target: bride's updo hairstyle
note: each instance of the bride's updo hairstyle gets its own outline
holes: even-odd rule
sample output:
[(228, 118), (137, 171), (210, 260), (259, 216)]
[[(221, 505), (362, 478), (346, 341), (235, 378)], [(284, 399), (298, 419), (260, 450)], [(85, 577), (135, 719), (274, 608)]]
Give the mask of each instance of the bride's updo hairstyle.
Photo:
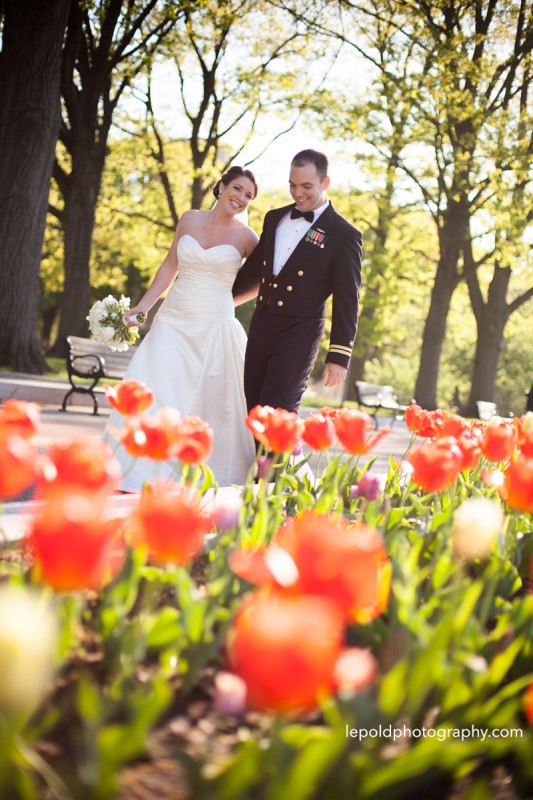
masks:
[(255, 177), (251, 171), (238, 166), (231, 166), (227, 172), (223, 174), (219, 180), (215, 185), (213, 189), (213, 193), (216, 199), (218, 199), (221, 185), (227, 186), (236, 179), (245, 177), (252, 182), (255, 190), (254, 195), (254, 199), (258, 193), (258, 186)]

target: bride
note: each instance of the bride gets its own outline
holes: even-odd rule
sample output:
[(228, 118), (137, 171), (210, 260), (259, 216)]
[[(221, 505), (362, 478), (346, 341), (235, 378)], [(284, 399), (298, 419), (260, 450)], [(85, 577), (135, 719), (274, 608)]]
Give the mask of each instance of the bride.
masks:
[[(162, 406), (176, 407), (182, 416), (194, 414), (206, 421), (214, 431), (213, 451), (208, 463), (219, 485), (242, 484), (255, 457), (253, 440), (243, 421), (247, 412), (243, 388), (243, 367), (246, 342), (245, 332), (235, 317), (232, 285), (243, 260), (251, 254), (258, 241), (257, 235), (238, 218), (257, 194), (257, 184), (251, 171), (233, 165), (220, 179), (214, 189), (216, 203), (211, 210), (189, 210), (183, 214), (177, 226), (172, 243), (150, 286), (138, 304), (127, 313), (125, 321), (135, 326), (135, 314), (148, 312), (163, 293), (171, 287), (154, 319), (151, 329), (135, 353), (125, 376), (142, 381), (153, 391), (155, 401), (149, 412), (153, 414)], [(120, 444), (115, 452), (123, 471), (122, 490), (137, 491), (155, 476), (170, 477), (176, 463), (155, 464), (147, 459), (133, 459)], [(110, 430), (122, 428), (124, 418), (114, 409), (106, 426), (104, 437), (112, 447), (116, 446)]]

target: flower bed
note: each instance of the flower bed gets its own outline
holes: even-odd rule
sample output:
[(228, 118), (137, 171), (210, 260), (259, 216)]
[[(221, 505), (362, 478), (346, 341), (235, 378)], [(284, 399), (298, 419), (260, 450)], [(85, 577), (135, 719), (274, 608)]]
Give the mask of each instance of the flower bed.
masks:
[[(533, 475), (533, 413), (513, 421), (468, 422), (456, 416), (409, 407), (405, 417), (414, 437), (402, 462), (390, 461), (388, 474), (374, 474), (372, 458), (362, 469), (357, 462), (387, 431), (374, 434), (370, 418), (360, 411), (324, 409), (302, 421), (288, 412), (257, 407), (248, 418), (249, 427), (269, 455), (259, 454), (257, 473), (239, 492), (217, 492), (206, 461), (212, 434), (202, 421), (165, 412), (149, 420), (144, 414), (152, 397), (144, 387), (121, 385), (109, 398), (128, 417), (120, 439), (140, 457), (172, 458), (183, 464), (180, 484), (147, 486), (127, 517), (112, 518), (105, 507), (120, 478), (112, 453), (102, 444), (82, 440), (50, 447), (46, 456), (38, 456), (30, 443), (40, 421), (35, 405), (8, 400), (0, 410), (0, 497), (9, 500), (32, 482), (42, 503), (21, 546), (0, 550), (0, 797), (25, 799), (178, 797), (270, 800), (439, 797), (530, 797), (532, 788), (533, 656), (533, 603), (529, 588), (532, 547)], [(314, 477), (290, 456), (302, 441), (322, 454)], [(331, 456), (333, 444), (342, 445), (343, 455)]]

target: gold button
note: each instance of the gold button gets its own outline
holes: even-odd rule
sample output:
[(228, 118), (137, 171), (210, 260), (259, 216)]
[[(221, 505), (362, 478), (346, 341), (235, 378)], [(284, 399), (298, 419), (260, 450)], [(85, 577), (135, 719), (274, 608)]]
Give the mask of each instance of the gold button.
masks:
[(263, 300), (263, 296), (259, 296), (259, 300), (262, 301)]
[(304, 275), (304, 272), (301, 270), (299, 270), (297, 274), (299, 275), (297, 276), (301, 276), (300, 277)]
[(266, 260), (263, 261), (263, 266), (267, 267), (266, 266)]
[(265, 278), (262, 278), (262, 283), (265, 283)]
[(283, 301), (278, 301), (277, 305), (280, 307), (284, 306), (283, 305)]
[(287, 288), (287, 291), (291, 292), (293, 289), (294, 288), (290, 285), (289, 285), (285, 288)]
[(273, 286), (273, 288), (278, 288), (278, 284), (276, 283), (274, 283)]

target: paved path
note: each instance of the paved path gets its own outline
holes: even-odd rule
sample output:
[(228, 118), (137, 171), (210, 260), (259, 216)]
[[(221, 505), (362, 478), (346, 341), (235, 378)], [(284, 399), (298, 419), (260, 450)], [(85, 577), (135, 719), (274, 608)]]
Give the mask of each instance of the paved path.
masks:
[[(19, 375), (12, 379), (5, 373), (0, 373), (0, 398), (2, 402), (12, 396), (22, 399), (38, 402), (42, 408), (41, 423), (37, 436), (32, 440), (39, 449), (44, 450), (53, 442), (67, 440), (77, 436), (100, 437), (110, 413), (109, 407), (100, 404), (100, 413), (94, 416), (90, 406), (73, 406), (71, 410), (64, 412), (59, 410), (60, 404), (66, 390), (67, 383)], [(383, 472), (387, 470), (390, 456), (401, 458), (406, 450), (411, 436), (403, 421), (397, 420), (389, 434), (381, 439), (375, 448), (365, 457), (360, 460), (364, 464), (370, 457), (377, 456), (372, 472)], [(0, 537), (3, 533), (10, 539), (15, 539), (22, 535), (24, 518), (34, 507), (34, 503), (30, 502), (32, 495), (27, 493), (16, 501), (4, 504), (4, 518), (0, 525)], [(113, 499), (113, 506), (126, 509), (132, 498), (118, 496)], [(310, 463), (311, 470), (316, 466), (317, 454), (314, 453)], [(304, 408), (301, 415), (308, 415), (314, 409)], [(380, 425), (387, 424), (391, 421), (381, 418)]]

